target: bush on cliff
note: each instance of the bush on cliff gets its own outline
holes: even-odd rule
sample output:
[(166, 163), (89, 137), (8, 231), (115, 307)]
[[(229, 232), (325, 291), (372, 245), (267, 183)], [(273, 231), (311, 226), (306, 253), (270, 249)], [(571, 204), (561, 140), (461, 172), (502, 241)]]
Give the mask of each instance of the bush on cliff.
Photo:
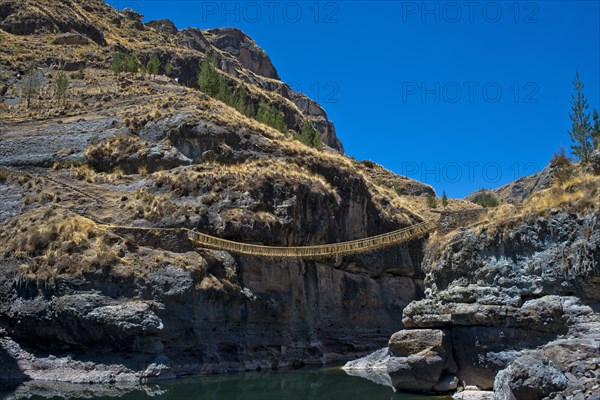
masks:
[(489, 208), (498, 207), (499, 203), (498, 199), (491, 193), (487, 191), (482, 189), (476, 195), (473, 200), (473, 203), (477, 204), (485, 208)]

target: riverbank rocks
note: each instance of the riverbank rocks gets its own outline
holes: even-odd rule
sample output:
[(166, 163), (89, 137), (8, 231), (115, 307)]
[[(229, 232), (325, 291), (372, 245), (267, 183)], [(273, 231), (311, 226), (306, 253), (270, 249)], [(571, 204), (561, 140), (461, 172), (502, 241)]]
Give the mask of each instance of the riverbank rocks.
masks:
[(495, 380), (494, 386), (495, 396), (496, 400), (540, 400), (551, 393), (565, 389), (568, 385), (568, 380), (547, 358), (539, 355), (534, 354), (521, 356), (512, 362), (509, 367), (499, 372)]
[[(403, 324), (406, 329), (393, 335), (389, 343), (390, 360), (396, 357), (401, 361), (386, 361), (386, 372), (392, 385), (398, 389), (414, 390), (399, 377), (409, 378), (422, 373), (422, 365), (427, 365), (431, 370), (418, 380), (422, 390), (442, 391), (439, 383), (429, 388), (434, 375), (451, 383), (454, 375), (459, 382), (455, 399), (492, 399), (491, 389), (496, 390), (495, 399), (527, 400), (547, 398), (552, 400), (587, 399), (600, 391), (600, 306), (599, 266), (600, 225), (596, 213), (580, 214), (557, 211), (490, 230), (465, 230), (457, 232), (442, 248), (430, 243), (426, 251), (423, 266), (425, 274), (425, 298), (411, 302), (403, 311)], [(433, 360), (441, 347), (455, 364), (455, 372), (446, 365), (439, 376), (440, 367)], [(446, 341), (452, 345), (440, 345)]]
[(391, 336), (387, 349), (380, 350), (364, 358), (347, 363), (344, 367), (345, 371), (352, 375), (361, 376), (376, 382), (392, 386), (398, 390), (426, 392), (448, 392), (456, 389), (459, 382), (455, 375), (456, 371), (456, 365), (452, 357), (452, 347), (450, 339), (443, 330), (417, 330), (400, 331)]
[(397, 357), (403, 357), (424, 352), (436, 352), (445, 353), (445, 349), (449, 347), (448, 339), (445, 333), (441, 330), (435, 330), (417, 329), (415, 330), (406, 330), (397, 332), (390, 338), (388, 346), (391, 354)]

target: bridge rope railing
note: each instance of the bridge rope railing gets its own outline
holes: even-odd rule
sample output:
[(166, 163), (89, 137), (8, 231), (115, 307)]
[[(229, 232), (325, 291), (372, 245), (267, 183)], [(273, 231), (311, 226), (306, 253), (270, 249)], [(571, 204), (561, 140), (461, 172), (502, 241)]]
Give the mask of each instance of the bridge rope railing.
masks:
[(196, 246), (217, 250), (227, 251), (241, 254), (265, 257), (280, 258), (308, 258), (331, 257), (353, 254), (365, 253), (407, 242), (418, 238), (432, 232), (437, 229), (437, 220), (429, 220), (402, 229), (379, 235), (350, 241), (331, 244), (293, 247), (260, 245), (237, 242), (216, 237), (193, 231), (189, 231), (188, 237)]

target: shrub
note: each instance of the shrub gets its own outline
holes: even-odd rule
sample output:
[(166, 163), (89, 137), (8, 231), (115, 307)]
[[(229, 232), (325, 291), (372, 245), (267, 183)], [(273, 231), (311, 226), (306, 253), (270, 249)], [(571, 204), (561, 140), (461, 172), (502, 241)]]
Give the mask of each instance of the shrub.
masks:
[(285, 117), (283, 113), (278, 109), (274, 106), (262, 101), (259, 104), (257, 113), (256, 120), (264, 124), (272, 127), (278, 130), (284, 134), (287, 130), (287, 126), (285, 122)]
[(433, 209), (437, 208), (437, 199), (435, 195), (433, 194), (429, 194), (427, 197), (427, 201), (428, 207)]
[(153, 77), (158, 74), (160, 67), (160, 62), (159, 58), (155, 55), (153, 55), (150, 59), (146, 65), (145, 72)]
[(64, 106), (66, 99), (66, 93), (69, 86), (69, 82), (67, 77), (65, 73), (61, 71), (58, 73), (55, 84), (55, 91), (56, 97)]
[(203, 60), (201, 64), (197, 79), (198, 79), (198, 84), (201, 90), (210, 96), (225, 102), (231, 97), (230, 89), (224, 79), (214, 65), (214, 61), (208, 54)]
[(231, 106), (239, 112), (244, 115), (251, 118), (255, 118), (256, 112), (254, 106), (250, 100), (250, 97), (246, 88), (242, 86), (242, 87), (237, 90), (234, 95), (231, 96)]
[(572, 163), (572, 159), (566, 155), (565, 147), (561, 147), (554, 155), (550, 162), (550, 166), (552, 169), (553, 178), (560, 184), (563, 184), (568, 181), (571, 177), (573, 173), (574, 169)]
[(142, 67), (142, 65), (136, 55), (132, 54), (130, 54), (126, 59), (126, 69), (132, 76), (137, 73), (139, 72)]
[(490, 192), (482, 189), (474, 197), (472, 202), (486, 208), (490, 208), (497, 207), (499, 203), (498, 199)]
[(140, 71), (142, 65), (136, 55), (119, 52), (113, 54), (111, 64), (111, 70), (119, 77), (120, 73), (124, 72), (128, 72), (132, 75)]
[(448, 198), (446, 194), (445, 189), (443, 192), (442, 201), (442, 205), (445, 209), (447, 207), (448, 203)]
[(127, 55), (124, 53), (118, 52), (114, 54), (113, 53), (111, 64), (111, 69), (115, 74), (118, 78), (121, 73), (125, 71), (127, 63), (126, 64)]
[(41, 79), (40, 75), (34, 65), (31, 65), (28, 70), (23, 79), (20, 86), (20, 91), (22, 95), (26, 100), (26, 105), (29, 110), (31, 103), (31, 99), (35, 97), (38, 92), (41, 85)]
[(164, 71), (166, 76), (171, 77), (171, 74), (172, 76), (174, 70), (172, 62), (169, 60), (164, 67)]

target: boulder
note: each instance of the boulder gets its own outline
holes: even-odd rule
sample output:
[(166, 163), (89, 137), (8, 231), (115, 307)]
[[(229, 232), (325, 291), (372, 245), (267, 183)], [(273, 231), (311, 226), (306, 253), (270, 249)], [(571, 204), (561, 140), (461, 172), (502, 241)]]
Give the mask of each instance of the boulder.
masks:
[(446, 335), (442, 330), (434, 329), (415, 329), (413, 330), (405, 330), (397, 332), (391, 336), (388, 346), (391, 354), (397, 357), (404, 357), (417, 354), (426, 351), (438, 352), (442, 354), (446, 355), (446, 349), (450, 348), (449, 340)]
[(90, 41), (88, 37), (82, 34), (73, 32), (62, 34), (54, 39), (53, 44), (58, 45), (86, 45), (90, 43)]
[(568, 380), (547, 358), (537, 354), (527, 354), (518, 358), (514, 361), (505, 369), (499, 372), (494, 383), (494, 389), (497, 400), (539, 400), (549, 395), (550, 393), (566, 389), (568, 385)]
[(434, 351), (426, 351), (419, 354), (406, 357), (390, 357), (387, 367), (393, 385), (397, 390), (416, 391), (422, 391), (427, 392), (432, 391), (441, 379), (442, 373), (446, 360), (438, 353)]
[(457, 368), (452, 356), (452, 346), (448, 335), (441, 330), (416, 329), (396, 332), (389, 340), (389, 348), (381, 350), (361, 359), (347, 363), (343, 368), (352, 375), (357, 375), (378, 383), (384, 383), (390, 385), (399, 390), (431, 392), (448, 392), (456, 389), (459, 381), (455, 375)]

